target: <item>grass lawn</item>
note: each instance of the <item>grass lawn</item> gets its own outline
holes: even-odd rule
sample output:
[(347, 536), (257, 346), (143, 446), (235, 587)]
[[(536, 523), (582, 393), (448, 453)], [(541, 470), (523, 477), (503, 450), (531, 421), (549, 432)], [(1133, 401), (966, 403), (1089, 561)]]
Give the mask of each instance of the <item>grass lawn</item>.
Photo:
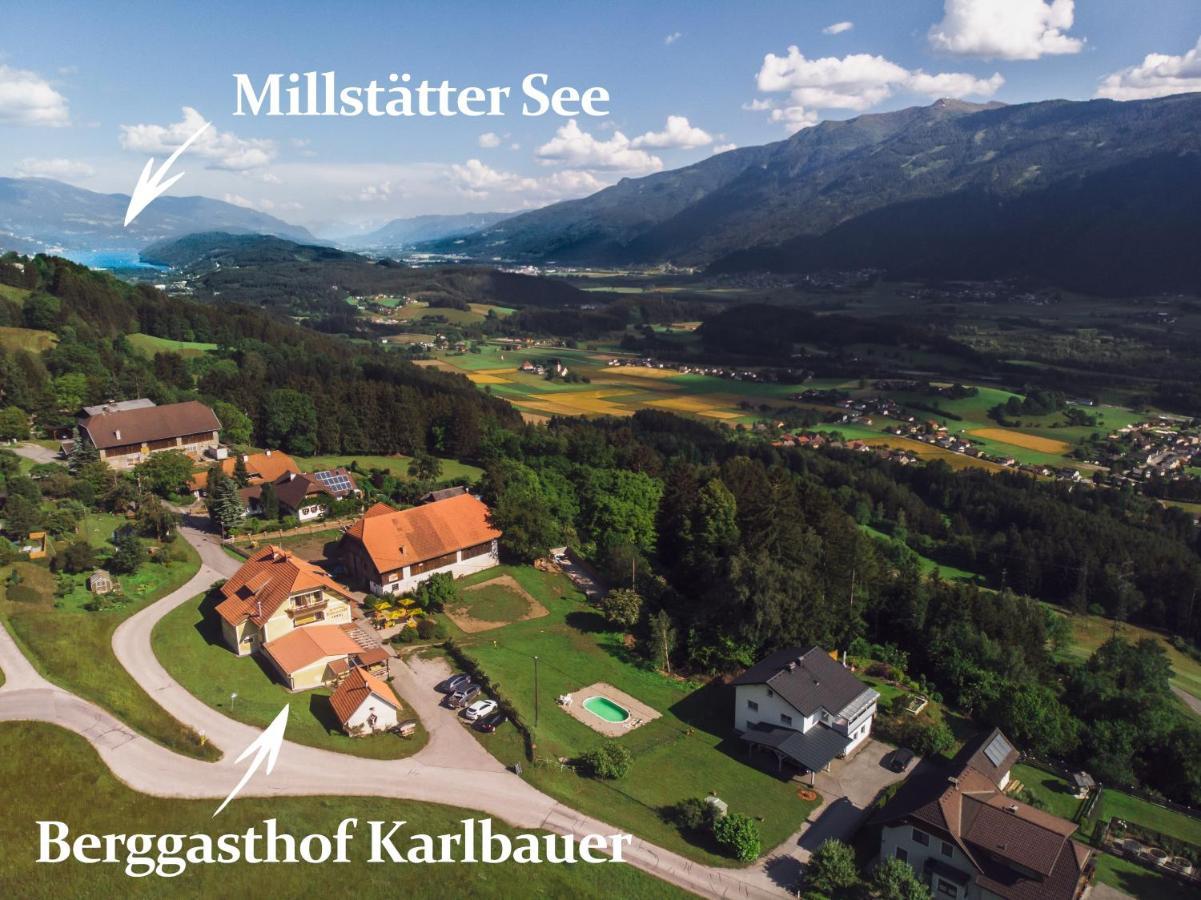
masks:
[(31, 292), (29, 289), (12, 286), (4, 284), (0, 284), (0, 298), (14, 302), (21, 305)]
[[(366, 898), (402, 895), (425, 897), (512, 897), (519, 882), (521, 895), (533, 898), (576, 897), (676, 898), (686, 894), (627, 865), (525, 865), (519, 864), (367, 865), (370, 843), (366, 820), (406, 821), (395, 842), (403, 848), (403, 835), (458, 833), (471, 812), (432, 804), (376, 798), (309, 797), (305, 798), (237, 799), (214, 820), (215, 801), (152, 798), (135, 792), (114, 778), (83, 738), (46, 723), (6, 723), (0, 726), (0, 774), (5, 784), (5, 815), (0, 818), (0, 846), (7, 848), (0, 883), (11, 886), (7, 895), (33, 897), (176, 897), (255, 896), (295, 897), (352, 893)], [(68, 822), (72, 834), (208, 834), (243, 833), (274, 817), (281, 833), (332, 835), (344, 818), (358, 818), (359, 824), (349, 845), (350, 865), (252, 864), (193, 865), (169, 880), (155, 875), (139, 878), (125, 876), (122, 865), (68, 862), (55, 865), (37, 863), (38, 819)], [(37, 747), (37, 765), (29, 765), (29, 750)], [(512, 835), (515, 831), (495, 823), (496, 831)]]
[(526, 614), (529, 606), (526, 598), (505, 584), (487, 584), (461, 593), (462, 603), (455, 609), (462, 609), (473, 618), (490, 622), (510, 622), (518, 619)]
[[(420, 726), (416, 736), (406, 740), (390, 734), (355, 739), (342, 733), (327, 701), (331, 691), (324, 689), (296, 694), (290, 693), (270, 675), (269, 664), (252, 657), (238, 658), (224, 645), (212, 601), (205, 594), (185, 603), (160, 620), (152, 635), (152, 646), (161, 664), (191, 693), (217, 710), (247, 724), (266, 727), (285, 704), (292, 705), (287, 728), (287, 739), (318, 748), (376, 759), (402, 758), (413, 754), (425, 744), (428, 736)], [(414, 718), (408, 707), (402, 713), (402, 718)]]
[[(941, 564), (912, 550), (906, 545), (902, 545), (916, 556), (923, 572), (928, 575), (937, 570), (941, 578), (947, 581), (957, 581), (973, 583), (983, 579), (977, 574), (951, 566)], [(883, 542), (896, 545), (900, 543), (896, 538), (870, 526), (861, 524), (859, 527), (866, 533)]]
[(1105, 788), (1098, 806), (1098, 818), (1103, 821), (1116, 817), (1192, 844), (1201, 847), (1201, 820), (1154, 804), (1112, 789)]
[(1101, 852), (1097, 857), (1096, 874), (1096, 882), (1108, 885), (1124, 892), (1133, 897), (1160, 900), (1185, 900), (1196, 897), (1196, 893), (1173, 878), (1152, 871), (1136, 863)]
[(1, 326), (0, 331), (0, 346), (10, 350), (29, 350), (35, 352), (45, 351), (53, 347), (58, 341), (57, 335), (50, 331), (7, 326)]
[(214, 351), (218, 349), (218, 345), (214, 343), (172, 340), (141, 333), (132, 333), (127, 336), (128, 343), (141, 355), (151, 358), (157, 353), (176, 353), (185, 357), (198, 357), (209, 351)]
[[(357, 462), (360, 469), (366, 471), (375, 468), (390, 470), (394, 476), (405, 480), (409, 480), (408, 467), (411, 457), (399, 455), (393, 456), (367, 455), (327, 455), (295, 459), (303, 472), (311, 472), (338, 467), (349, 467), (352, 462)], [(482, 469), (450, 459), (443, 459), (439, 482), (461, 479), (476, 481), (482, 476)]]
[(1019, 763), (1012, 769), (1012, 778), (1019, 781), (1043, 805), (1040, 807), (1053, 814), (1073, 821), (1083, 802), (1074, 796), (1070, 784), (1061, 777), (1034, 767)]
[[(5, 597), (0, 603), (0, 616), (33, 665), (51, 681), (102, 706), (131, 727), (177, 752), (208, 759), (220, 756), (215, 748), (201, 745), (196, 734), (163, 711), (117, 661), (111, 649), (112, 634), (123, 620), (187, 582), (199, 568), (199, 558), (194, 549), (181, 540), (188, 559), (163, 565), (146, 562), (135, 575), (121, 577), (129, 603), (109, 610), (91, 612), (82, 608), (88, 597), (86, 589), (78, 587), (60, 600), (54, 599), (54, 577), (43, 567), (28, 563), (13, 563), (23, 576), (23, 584), (35, 587), (43, 598), (37, 603), (18, 602)], [(0, 580), (7, 577), (8, 569), (0, 569)]]
[[(694, 844), (661, 818), (663, 808), (712, 792), (729, 802), (731, 810), (762, 819), (759, 823), (764, 853), (770, 851), (797, 830), (817, 803), (798, 800), (797, 786), (749, 763), (744, 748), (731, 731), (732, 689), (715, 683), (705, 687), (678, 681), (641, 666), (628, 652), (620, 634), (614, 633), (566, 579), (527, 567), (488, 570), (464, 580), (469, 585), (507, 572), (549, 610), (549, 616), (512, 624), (475, 636), (464, 636), (448, 622), (464, 652), (475, 659), (530, 723), (534, 723), (534, 655), (538, 655), (538, 717), (534, 731), (538, 763), (525, 765), (526, 778), (536, 787), (579, 809), (699, 861), (719, 865), (735, 864), (712, 847)], [(634, 755), (631, 770), (623, 780), (605, 781), (580, 776), (558, 764), (558, 757), (574, 758), (603, 742), (602, 736), (557, 707), (553, 698), (597, 682), (606, 682), (660, 711), (661, 717), (618, 738)], [(505, 763), (523, 760), (516, 736), (497, 734), (480, 739)]]

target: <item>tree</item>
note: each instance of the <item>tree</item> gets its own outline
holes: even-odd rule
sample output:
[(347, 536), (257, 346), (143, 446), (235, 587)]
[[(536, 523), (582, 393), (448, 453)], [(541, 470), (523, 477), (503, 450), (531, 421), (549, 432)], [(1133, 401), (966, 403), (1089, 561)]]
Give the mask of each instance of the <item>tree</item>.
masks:
[(225, 442), (236, 447), (244, 447), (253, 444), (253, 422), (243, 411), (232, 403), (218, 400), (213, 403), (211, 407), (222, 425), (222, 437)]
[(78, 540), (71, 543), (62, 554), (62, 564), (65, 571), (71, 574), (82, 573), (95, 567), (97, 557), (95, 548), (85, 540)]
[(224, 474), (218, 466), (212, 466), (209, 471), (207, 485), (207, 507), (210, 518), (220, 527), (223, 536), (228, 536), (242, 521), (245, 511), (245, 507), (239, 495), (236, 482)]
[(672, 673), (671, 656), (677, 645), (677, 633), (670, 615), (664, 610), (660, 608), (650, 619), (650, 636), (649, 647), (651, 660), (668, 673)]
[(245, 455), (239, 453), (236, 457), (233, 476), (239, 487), (246, 487), (250, 481), (250, 474), (247, 467)]
[(931, 890), (921, 881), (908, 863), (891, 856), (880, 862), (873, 871), (869, 887), (872, 895), (880, 900), (931, 900)]
[(130, 528), (121, 528), (112, 538), (114, 549), (108, 561), (109, 568), (119, 574), (133, 574), (148, 558), (147, 550), (137, 535)]
[(144, 494), (138, 504), (136, 523), (139, 531), (143, 534), (154, 537), (161, 542), (167, 540), (178, 525), (179, 519), (178, 515), (164, 504), (158, 498)]
[(424, 483), (435, 481), (441, 476), (443, 467), (440, 459), (424, 451), (418, 451), (410, 461), (407, 470), (410, 477)]
[(4, 508), (5, 531), (15, 539), (22, 540), (32, 532), (40, 528), (42, 520), (40, 505), (21, 495), (17, 494), (9, 497)]
[(12, 441), (28, 439), (30, 435), (29, 416), (19, 407), (9, 405), (0, 411), (0, 440)]
[(302, 455), (311, 455), (317, 450), (317, 414), (312, 399), (307, 395), (290, 388), (273, 390), (267, 397), (265, 403), (264, 435), (268, 446), (275, 446)]
[[(85, 441), (82, 437), (80, 428), (76, 426), (73, 430), (72, 445), (68, 457), (68, 469), (73, 474), (78, 474), (84, 467), (101, 462), (97, 448), (89, 441)], [(112, 472), (106, 464), (105, 469)]]
[(828, 896), (836, 896), (848, 892), (859, 884), (860, 878), (852, 848), (837, 839), (830, 838), (824, 841), (813, 854), (806, 872), (806, 882), (809, 887)]
[(640, 619), (643, 601), (640, 595), (632, 589), (624, 588), (618, 588), (609, 591), (605, 597), (599, 602), (599, 607), (606, 620), (611, 624), (628, 631), (634, 627)]
[(280, 505), (277, 491), (273, 482), (264, 482), (261, 487), (260, 500), (261, 514), (262, 518), (269, 520), (278, 520), (280, 516)]
[(619, 779), (624, 777), (628, 772), (632, 762), (632, 757), (629, 750), (615, 741), (609, 741), (585, 753), (582, 760), (592, 776), (604, 779)]
[(195, 464), (188, 456), (176, 449), (153, 454), (134, 468), (134, 475), (142, 487), (162, 497), (170, 497), (185, 489), (191, 478)]
[(454, 606), (459, 599), (460, 593), (453, 576), (448, 572), (436, 573), (424, 581), (417, 587), (414, 596), (419, 606), (425, 611), (440, 611), (448, 606)]
[(729, 855), (743, 862), (750, 862), (757, 858), (761, 851), (761, 841), (758, 827), (755, 821), (747, 816), (736, 813), (728, 812), (723, 816), (716, 818), (713, 824), (713, 832), (715, 840)]

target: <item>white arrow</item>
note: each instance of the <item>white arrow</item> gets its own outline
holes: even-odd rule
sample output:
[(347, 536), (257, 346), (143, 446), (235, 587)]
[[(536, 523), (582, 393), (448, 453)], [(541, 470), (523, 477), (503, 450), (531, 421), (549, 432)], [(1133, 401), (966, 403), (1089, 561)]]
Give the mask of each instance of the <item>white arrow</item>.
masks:
[(231, 800), (239, 793), (259, 767), (266, 759), (266, 774), (271, 774), (279, 755), (288, 718), (289, 706), (285, 705), (269, 726), (245, 748), (235, 760), (235, 764), (241, 762), (254, 752), (256, 756), (241, 779), (214, 813), (213, 817), (220, 813)]
[(163, 176), (184, 151), (192, 144), (210, 127), (211, 123), (206, 122), (202, 127), (174, 151), (157, 171), (150, 174), (155, 161), (153, 157), (146, 163), (131, 196), (124, 223), (126, 227), (154, 200), (173, 186), (186, 173), (180, 172), (162, 183)]

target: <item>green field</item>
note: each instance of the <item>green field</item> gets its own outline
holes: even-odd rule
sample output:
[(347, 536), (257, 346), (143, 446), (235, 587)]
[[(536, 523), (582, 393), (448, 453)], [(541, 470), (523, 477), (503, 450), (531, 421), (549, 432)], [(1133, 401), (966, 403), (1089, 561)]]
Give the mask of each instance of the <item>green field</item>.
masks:
[(943, 580), (950, 581), (977, 582), (982, 580), (980, 575), (955, 567), (941, 564), (914, 551), (906, 545), (901, 544), (896, 538), (870, 526), (860, 524), (861, 530), (878, 540), (885, 543), (902, 546), (916, 557), (924, 573), (928, 575), (936, 570)]
[(1071, 786), (1066, 780), (1056, 775), (1035, 767), (1019, 763), (1013, 767), (1011, 778), (1019, 782), (1039, 801), (1035, 805), (1053, 814), (1069, 820), (1074, 820), (1083, 802), (1075, 797)]
[[(286, 703), (291, 707), (287, 729), (288, 740), (323, 749), (375, 759), (394, 759), (413, 755), (427, 742), (424, 727), (413, 737), (405, 740), (390, 733), (354, 739), (341, 732), (328, 701), (331, 691), (324, 689), (292, 694), (276, 681), (268, 664), (255, 657), (238, 658), (225, 646), (212, 599), (203, 594), (172, 611), (157, 624), (152, 635), (152, 646), (162, 666), (193, 695), (226, 715), (250, 725), (267, 727)], [(401, 716), (413, 718), (412, 710), (406, 709)]]
[(4, 284), (0, 284), (0, 298), (20, 305), (24, 303), (25, 298), (29, 296), (30, 292), (28, 289), (12, 286)]
[[(517, 620), (526, 614), (530, 606), (526, 598), (506, 584), (484, 584), (471, 590), (460, 591), (461, 601), (455, 608), (464, 612), (473, 618), (488, 622), (509, 622)], [(493, 578), (502, 573), (494, 569), (489, 570)]]
[[(508, 571), (549, 611), (549, 616), (518, 622), (473, 636), (464, 635), (448, 623), (465, 653), (473, 657), (530, 724), (535, 722), (534, 657), (538, 657), (538, 716), (534, 734), (540, 763), (526, 764), (517, 740), (500, 741), (487, 737), (481, 741), (508, 765), (522, 760), (528, 780), (540, 789), (582, 811), (702, 862), (718, 865), (734, 865), (730, 859), (688, 840), (663, 819), (660, 811), (683, 800), (714, 792), (729, 803), (731, 810), (758, 818), (765, 853), (796, 831), (816, 804), (797, 799), (796, 785), (752, 764), (731, 730), (732, 689), (717, 683), (701, 688), (645, 668), (631, 657), (620, 634), (610, 631), (600, 616), (564, 578), (517, 566)], [(626, 778), (609, 782), (581, 776), (555, 762), (560, 757), (574, 758), (605, 741), (603, 737), (555, 705), (554, 698), (597, 682), (606, 682), (648, 704), (662, 715), (617, 739), (632, 752), (634, 762)], [(494, 569), (463, 580), (467, 585), (495, 577)]]
[(127, 336), (128, 342), (138, 353), (151, 359), (156, 353), (175, 353), (185, 357), (191, 357), (200, 356), (207, 352), (218, 350), (218, 345), (214, 343), (170, 340), (141, 333), (132, 333)]
[(7, 326), (0, 326), (0, 346), (7, 350), (24, 350), (39, 352), (52, 348), (58, 342), (58, 337), (53, 332), (49, 331)]
[(1201, 819), (1192, 817), (1121, 792), (1105, 788), (1097, 809), (1096, 818), (1103, 822), (1113, 818), (1118, 818), (1142, 826), (1201, 848)]
[[(112, 653), (111, 637), (121, 621), (187, 582), (199, 570), (199, 554), (185, 542), (177, 538), (186, 560), (162, 565), (146, 562), (135, 575), (118, 577), (130, 602), (106, 611), (88, 611), (82, 607), (90, 598), (81, 575), (71, 576), (74, 588), (60, 599), (54, 597), (55, 581), (45, 566), (19, 561), (11, 566), (22, 574), (22, 584), (34, 588), (40, 599), (36, 602), (14, 601), (6, 595), (0, 603), (0, 617), (31, 662), (47, 679), (104, 707), (128, 725), (175, 751), (205, 758), (216, 758), (217, 750), (201, 744), (196, 734), (166, 713), (121, 666)], [(89, 516), (81, 527), (81, 534), (100, 547), (111, 533), (115, 517)], [(0, 568), (0, 579), (6, 579), (10, 567)]]
[[(405, 834), (458, 834), (463, 819), (478, 815), (466, 810), (418, 802), (356, 797), (237, 799), (214, 819), (215, 800), (158, 799), (135, 792), (114, 777), (83, 738), (47, 723), (0, 724), (0, 775), (5, 785), (4, 815), (0, 817), (0, 845), (6, 849), (0, 883), (7, 897), (119, 897), (126, 898), (242, 896), (303, 897), (350, 892), (363, 899), (389, 896), (506, 898), (514, 896), (514, 885), (520, 883), (520, 894), (533, 898), (672, 898), (686, 895), (626, 864), (523, 865), (518, 863), (417, 865), (367, 864), (370, 841), (365, 820), (406, 821), (396, 843), (402, 847)], [(38, 863), (38, 821), (53, 820), (67, 823), (73, 833), (175, 835), (244, 833), (269, 818), (276, 819), (280, 833), (333, 835), (344, 818), (360, 820), (349, 846), (350, 865), (252, 864), (193, 865), (174, 877), (127, 877), (121, 865), (68, 862), (53, 865)], [(516, 833), (494, 820), (495, 832)]]
[[(365, 472), (376, 468), (389, 470), (395, 477), (405, 480), (409, 480), (408, 467), (412, 457), (400, 455), (391, 456), (371, 455), (346, 455), (329, 455), (295, 459), (303, 472), (311, 472), (340, 467), (350, 467), (352, 462), (357, 462), (359, 469)], [(449, 459), (442, 459), (442, 472), (437, 481), (452, 481), (464, 479), (470, 482), (477, 481), (482, 475), (481, 468)]]
[(1173, 878), (1158, 873), (1136, 863), (1100, 852), (1097, 857), (1096, 878), (1098, 882), (1111, 886), (1133, 897), (1148, 900), (1195, 900), (1196, 893)]

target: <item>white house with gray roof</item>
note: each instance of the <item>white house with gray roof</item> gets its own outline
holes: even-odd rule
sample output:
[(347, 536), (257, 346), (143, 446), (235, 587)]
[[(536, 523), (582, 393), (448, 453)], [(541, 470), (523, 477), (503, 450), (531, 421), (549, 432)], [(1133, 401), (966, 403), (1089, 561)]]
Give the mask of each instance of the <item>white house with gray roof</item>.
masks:
[(879, 694), (856, 678), (853, 673), (820, 647), (793, 647), (778, 651), (751, 667), (734, 681), (735, 693), (734, 728), (748, 744), (774, 752), (780, 765), (786, 759), (811, 772), (823, 771), (834, 758), (847, 756), (864, 742), (870, 734)]

